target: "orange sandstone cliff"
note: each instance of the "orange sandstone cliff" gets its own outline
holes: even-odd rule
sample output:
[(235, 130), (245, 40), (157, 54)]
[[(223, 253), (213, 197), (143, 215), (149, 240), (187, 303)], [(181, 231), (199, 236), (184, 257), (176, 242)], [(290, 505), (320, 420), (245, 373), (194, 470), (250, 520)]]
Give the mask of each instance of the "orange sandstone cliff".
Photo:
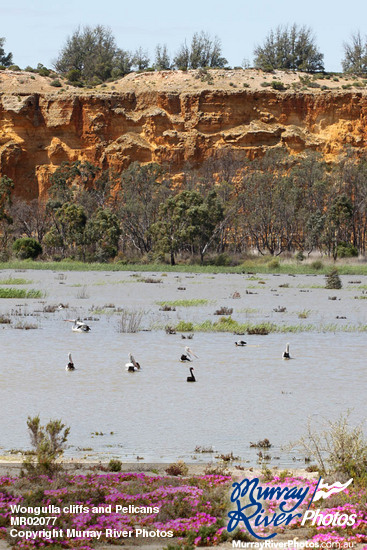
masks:
[[(50, 174), (64, 161), (86, 160), (104, 169), (111, 168), (119, 173), (133, 161), (145, 162), (169, 163), (172, 171), (179, 173), (186, 161), (196, 166), (222, 148), (245, 151), (251, 157), (271, 147), (283, 147), (294, 153), (312, 149), (322, 152), (329, 159), (335, 158), (345, 144), (361, 150), (367, 146), (367, 95), (362, 91), (347, 91), (334, 89), (303, 91), (290, 89), (280, 92), (259, 87), (257, 80), (244, 88), (241, 82), (209, 85), (190, 76), (183, 82), (174, 83), (180, 75), (169, 75), (170, 84), (156, 82), (160, 75), (145, 74), (123, 79), (124, 86), (89, 91), (70, 89), (56, 91), (49, 84), (39, 91), (22, 87), (17, 76), (12, 87), (3, 85), (0, 77), (0, 175), (8, 175), (15, 182), (15, 193), (26, 200), (47, 194)], [(232, 79), (239, 75), (232, 70)]]

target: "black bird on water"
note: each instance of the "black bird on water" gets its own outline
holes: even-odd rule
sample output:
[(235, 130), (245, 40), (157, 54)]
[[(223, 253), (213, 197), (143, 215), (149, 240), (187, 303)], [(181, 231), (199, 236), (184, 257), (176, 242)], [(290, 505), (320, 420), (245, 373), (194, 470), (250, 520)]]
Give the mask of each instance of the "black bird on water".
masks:
[(187, 378), (187, 382), (196, 382), (195, 375), (194, 377), (193, 370), (194, 370), (192, 366), (190, 369), (189, 368), (191, 374)]

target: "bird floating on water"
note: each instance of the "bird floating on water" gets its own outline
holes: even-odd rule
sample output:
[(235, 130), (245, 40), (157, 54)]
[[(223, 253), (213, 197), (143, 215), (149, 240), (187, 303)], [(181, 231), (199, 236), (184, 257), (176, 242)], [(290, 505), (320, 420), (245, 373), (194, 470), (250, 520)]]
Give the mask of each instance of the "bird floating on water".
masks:
[(72, 331), (77, 332), (87, 332), (91, 331), (91, 329), (87, 324), (82, 321), (78, 319), (71, 320), (69, 319), (65, 319), (66, 322), (73, 322)]
[(289, 343), (286, 344), (286, 349), (283, 353), (283, 359), (290, 359), (291, 357), (290, 358), (289, 347)]
[(129, 357), (129, 362), (125, 364), (126, 370), (129, 372), (135, 372), (141, 369), (140, 364), (137, 362), (135, 360), (132, 354), (130, 352)]
[(197, 358), (198, 357), (189, 347), (185, 347), (185, 354), (182, 354), (180, 359), (182, 362), (189, 361), (193, 361), (192, 355), (193, 356)]
[(189, 367), (191, 368), (189, 369), (191, 374), (187, 378), (187, 382), (196, 382), (196, 379), (193, 373), (193, 367)]
[(241, 340), (237, 342), (235, 342), (236, 347), (237, 346), (243, 346), (247, 345), (247, 342), (246, 342), (242, 340)]
[(68, 363), (65, 368), (67, 372), (68, 371), (74, 371), (75, 369), (74, 362), (73, 364), (71, 353), (69, 353), (68, 356)]

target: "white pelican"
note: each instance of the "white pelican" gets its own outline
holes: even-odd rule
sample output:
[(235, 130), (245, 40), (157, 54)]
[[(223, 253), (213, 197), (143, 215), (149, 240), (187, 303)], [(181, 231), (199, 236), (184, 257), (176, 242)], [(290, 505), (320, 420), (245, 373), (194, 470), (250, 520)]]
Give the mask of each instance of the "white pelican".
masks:
[(91, 329), (87, 324), (82, 321), (81, 321), (78, 319), (71, 320), (67, 319), (64, 320), (67, 322), (73, 322), (72, 331), (77, 332), (89, 332)]
[(73, 364), (71, 353), (69, 353), (68, 356), (68, 363), (65, 368), (68, 371), (74, 371), (75, 369), (74, 362)]
[(284, 358), (282, 359), (290, 359), (289, 347), (289, 343), (286, 344), (286, 349), (283, 353), (282, 357)]
[(241, 341), (235, 342), (236, 347), (237, 346), (245, 346), (247, 343), (245, 341), (239, 340)]
[(194, 377), (193, 370), (194, 370), (192, 366), (189, 370), (190, 370), (191, 375), (187, 377), (187, 382), (196, 382), (195, 375)]
[(180, 359), (182, 362), (187, 361), (193, 361), (192, 355), (193, 356), (197, 358), (198, 357), (189, 347), (185, 347), (185, 354), (182, 354)]
[(135, 360), (132, 354), (130, 352), (129, 354), (129, 362), (125, 364), (126, 370), (129, 372), (134, 372), (140, 370), (140, 364), (137, 362)]

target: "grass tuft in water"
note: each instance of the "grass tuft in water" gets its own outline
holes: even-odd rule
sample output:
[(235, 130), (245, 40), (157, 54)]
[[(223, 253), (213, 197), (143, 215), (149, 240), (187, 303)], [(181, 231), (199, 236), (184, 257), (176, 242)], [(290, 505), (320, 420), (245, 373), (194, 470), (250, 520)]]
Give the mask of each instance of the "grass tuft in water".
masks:
[(76, 298), (79, 299), (89, 299), (90, 295), (89, 295), (87, 287), (84, 285), (77, 291), (76, 296)]
[(27, 290), (23, 289), (11, 288), (0, 288), (0, 298), (24, 298), (29, 299), (36, 298), (40, 298), (44, 296), (44, 294), (42, 291), (33, 289)]
[(22, 278), (16, 278), (8, 277), (10, 278), (0, 279), (0, 285), (22, 285), (31, 284), (33, 281)]
[(181, 299), (183, 300), (165, 301), (159, 301), (155, 303), (157, 304), (163, 307), (163, 306), (167, 306), (176, 307), (176, 306), (187, 307), (200, 306), (205, 305), (209, 303), (209, 300), (205, 299), (185, 299), (187, 300)]
[(5, 314), (0, 314), (0, 324), (11, 324), (11, 320), (9, 316)]
[(170, 327), (173, 331), (186, 332), (192, 332), (194, 329), (194, 325), (192, 322), (180, 321), (177, 325), (176, 327)]
[(38, 329), (38, 325), (37, 324), (24, 322), (19, 321), (13, 328), (17, 329), (26, 330)]
[(339, 325), (334, 323), (326, 324), (298, 323), (300, 324), (279, 324), (266, 322), (260, 323), (240, 323), (230, 317), (221, 317), (218, 321), (214, 322), (209, 319), (197, 324), (189, 321), (181, 321), (172, 329), (178, 332), (228, 332), (238, 334), (242, 334), (246, 333), (251, 334), (265, 335), (271, 333), (292, 333), (315, 332), (367, 332), (367, 325), (360, 324), (356, 325), (348, 324), (343, 324)]
[(298, 318), (303, 319), (307, 319), (311, 313), (311, 310), (307, 309), (306, 309), (303, 310), (298, 312), (297, 314)]
[(133, 310), (129, 311), (127, 310), (123, 310), (117, 324), (117, 331), (121, 333), (135, 333), (139, 331), (144, 312), (145, 311), (139, 310)]

